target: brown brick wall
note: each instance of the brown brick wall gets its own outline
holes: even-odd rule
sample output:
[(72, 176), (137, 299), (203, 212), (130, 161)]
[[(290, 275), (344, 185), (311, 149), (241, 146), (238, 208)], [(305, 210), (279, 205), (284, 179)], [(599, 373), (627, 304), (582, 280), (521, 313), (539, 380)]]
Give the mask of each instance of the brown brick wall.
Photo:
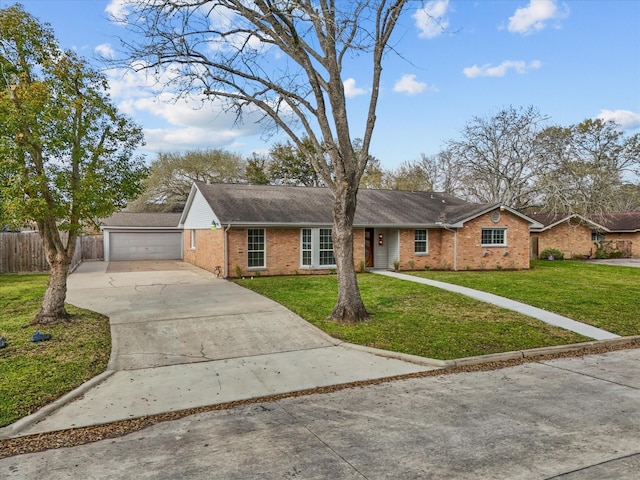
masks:
[[(184, 261), (192, 264), (209, 271), (214, 272), (217, 265), (224, 269), (224, 233), (223, 229), (209, 230), (201, 229), (195, 230), (196, 240), (195, 245), (195, 249), (191, 249), (191, 230), (185, 228), (183, 236), (183, 243)], [(224, 277), (224, 270), (222, 274)]]
[[(500, 220), (496, 223), (492, 222), (490, 216), (491, 212), (465, 223), (464, 227), (458, 231), (457, 246), (458, 257), (457, 259), (457, 270), (491, 270), (500, 268), (509, 269), (529, 269), (529, 224), (520, 218), (507, 211), (501, 211)], [(483, 247), (481, 243), (482, 228), (501, 228), (506, 226), (506, 247)]]
[[(300, 249), (300, 228), (284, 228), (276, 229), (268, 227), (265, 231), (266, 251), (266, 268), (248, 269), (246, 252), (247, 242), (247, 229), (231, 229), (228, 233), (229, 255), (229, 276), (236, 277), (236, 266), (240, 267), (243, 275), (255, 275), (257, 271), (262, 275), (282, 275), (327, 273), (328, 269), (313, 269), (301, 268)], [(364, 229), (354, 229), (354, 262), (357, 269), (364, 258)]]
[(591, 229), (579, 223), (564, 222), (546, 231), (532, 234), (532, 237), (538, 237), (538, 253), (540, 254), (546, 249), (552, 248), (560, 250), (564, 255), (565, 258), (569, 259), (575, 256), (595, 256), (596, 245), (591, 240)]
[(427, 254), (420, 253), (416, 254), (414, 246), (415, 234), (415, 229), (402, 229), (399, 231), (400, 239), (400, 270), (424, 270), (426, 266), (430, 269), (448, 269), (453, 261), (453, 248), (447, 249), (448, 245), (453, 243), (447, 238), (453, 236), (453, 233), (440, 229), (428, 229), (428, 250)]
[[(500, 222), (493, 224), (488, 214), (468, 222), (457, 234), (457, 265), (454, 261), (454, 232), (441, 229), (428, 229), (428, 254), (415, 254), (414, 249), (414, 229), (400, 229), (400, 270), (440, 269), (451, 270), (456, 265), (458, 270), (471, 269), (520, 269), (529, 268), (529, 232), (527, 223), (508, 212), (502, 212)], [(252, 269), (247, 268), (247, 229), (231, 229), (227, 232), (228, 244), (228, 264), (224, 270), (224, 230), (196, 230), (196, 249), (190, 249), (190, 230), (184, 231), (184, 260), (212, 272), (216, 266), (223, 266), (224, 276), (237, 277), (237, 266), (244, 275), (282, 275), (323, 273), (327, 270), (311, 270), (300, 267), (300, 228), (266, 228), (265, 232), (266, 250), (266, 268)], [(482, 227), (507, 227), (507, 247), (481, 247), (481, 231)], [(354, 261), (356, 269), (360, 269), (364, 259), (364, 228), (354, 229)]]

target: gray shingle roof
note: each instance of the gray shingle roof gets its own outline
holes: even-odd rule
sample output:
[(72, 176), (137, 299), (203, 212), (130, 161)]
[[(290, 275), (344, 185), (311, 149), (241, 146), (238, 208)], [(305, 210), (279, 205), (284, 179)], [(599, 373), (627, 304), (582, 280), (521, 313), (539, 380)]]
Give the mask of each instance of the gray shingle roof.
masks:
[[(331, 191), (326, 188), (252, 185), (238, 184), (212, 184), (196, 183), (198, 188), (222, 224), (236, 223), (259, 224), (331, 224), (333, 199)], [(358, 195), (358, 202), (354, 225), (358, 226), (371, 225), (434, 225), (438, 223), (450, 224), (473, 216), (489, 208), (489, 205), (473, 204), (443, 193), (360, 189)]]
[(181, 213), (147, 213), (117, 212), (102, 221), (102, 225), (108, 227), (139, 227), (144, 228), (155, 227), (162, 228), (177, 227), (181, 216)]
[(617, 212), (598, 214), (577, 215), (571, 214), (534, 214), (529, 216), (546, 227), (556, 223), (565, 221), (572, 218), (582, 219), (605, 228), (611, 232), (629, 232), (640, 231), (640, 212), (636, 211), (630, 212)]

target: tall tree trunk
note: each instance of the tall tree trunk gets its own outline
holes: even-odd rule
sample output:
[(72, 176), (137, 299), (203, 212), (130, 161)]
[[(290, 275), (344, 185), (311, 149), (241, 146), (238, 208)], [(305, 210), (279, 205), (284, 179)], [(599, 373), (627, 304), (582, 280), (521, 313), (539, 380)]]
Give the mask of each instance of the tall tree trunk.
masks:
[(333, 210), (334, 223), (332, 236), (338, 277), (338, 299), (329, 319), (349, 323), (355, 323), (369, 319), (369, 315), (362, 300), (358, 286), (356, 271), (354, 263), (353, 242), (353, 221), (355, 216), (357, 188), (345, 184), (337, 186)]
[(67, 246), (63, 243), (54, 220), (38, 223), (39, 231), (47, 260), (50, 266), (50, 275), (40, 311), (33, 320), (32, 325), (48, 325), (68, 321), (70, 316), (65, 308), (65, 304), (67, 289), (67, 278), (75, 247), (76, 236), (70, 233), (68, 239)]

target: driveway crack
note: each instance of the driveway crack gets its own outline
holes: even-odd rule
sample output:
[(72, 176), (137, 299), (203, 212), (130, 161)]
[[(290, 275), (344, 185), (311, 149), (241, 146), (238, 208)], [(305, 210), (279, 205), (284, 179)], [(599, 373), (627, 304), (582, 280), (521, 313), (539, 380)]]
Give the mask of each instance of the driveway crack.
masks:
[(565, 371), (571, 373), (580, 375), (601, 381), (620, 386), (636, 390), (640, 390), (640, 388), (635, 386), (622, 383), (618, 382), (605, 378), (600, 377), (596, 375), (586, 373), (578, 371), (568, 368), (550, 364), (543, 362), (535, 362), (541, 365), (544, 365), (548, 367)]
[(367, 480), (370, 478), (365, 475), (354, 465), (332, 447), (315, 433), (309, 426), (302, 422), (298, 419), (281, 404), (279, 401), (274, 402), (281, 408), (283, 412), (291, 418), (296, 424), (301, 426), (307, 431), (335, 455), (348, 465), (359, 475), (364, 479)]

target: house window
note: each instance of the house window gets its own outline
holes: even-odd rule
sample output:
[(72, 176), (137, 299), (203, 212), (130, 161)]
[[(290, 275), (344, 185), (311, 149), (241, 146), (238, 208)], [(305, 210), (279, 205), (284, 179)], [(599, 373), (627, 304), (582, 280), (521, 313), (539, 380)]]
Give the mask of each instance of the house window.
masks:
[(481, 242), (482, 246), (506, 246), (506, 229), (502, 228), (483, 228), (482, 233)]
[(301, 231), (301, 266), (311, 268), (323, 268), (335, 266), (335, 260), (333, 250), (332, 229), (328, 228), (303, 228)]
[(424, 254), (428, 253), (428, 233), (426, 229), (419, 229), (415, 230), (414, 245), (414, 252), (417, 254)]
[(302, 254), (301, 263), (304, 266), (312, 266), (312, 230), (307, 228), (304, 229), (302, 229), (301, 236), (301, 250)]
[(592, 240), (592, 242), (597, 243), (599, 244), (605, 240), (605, 236), (602, 234), (596, 231), (592, 231), (592, 236), (591, 234)]
[(195, 229), (191, 229), (190, 232), (190, 248), (193, 250), (197, 249), (196, 248), (196, 231)]
[(258, 268), (265, 267), (265, 233), (264, 229), (248, 229), (247, 264), (249, 268)]
[(319, 264), (322, 266), (335, 265), (335, 261), (333, 251), (332, 230), (325, 228), (319, 230)]

